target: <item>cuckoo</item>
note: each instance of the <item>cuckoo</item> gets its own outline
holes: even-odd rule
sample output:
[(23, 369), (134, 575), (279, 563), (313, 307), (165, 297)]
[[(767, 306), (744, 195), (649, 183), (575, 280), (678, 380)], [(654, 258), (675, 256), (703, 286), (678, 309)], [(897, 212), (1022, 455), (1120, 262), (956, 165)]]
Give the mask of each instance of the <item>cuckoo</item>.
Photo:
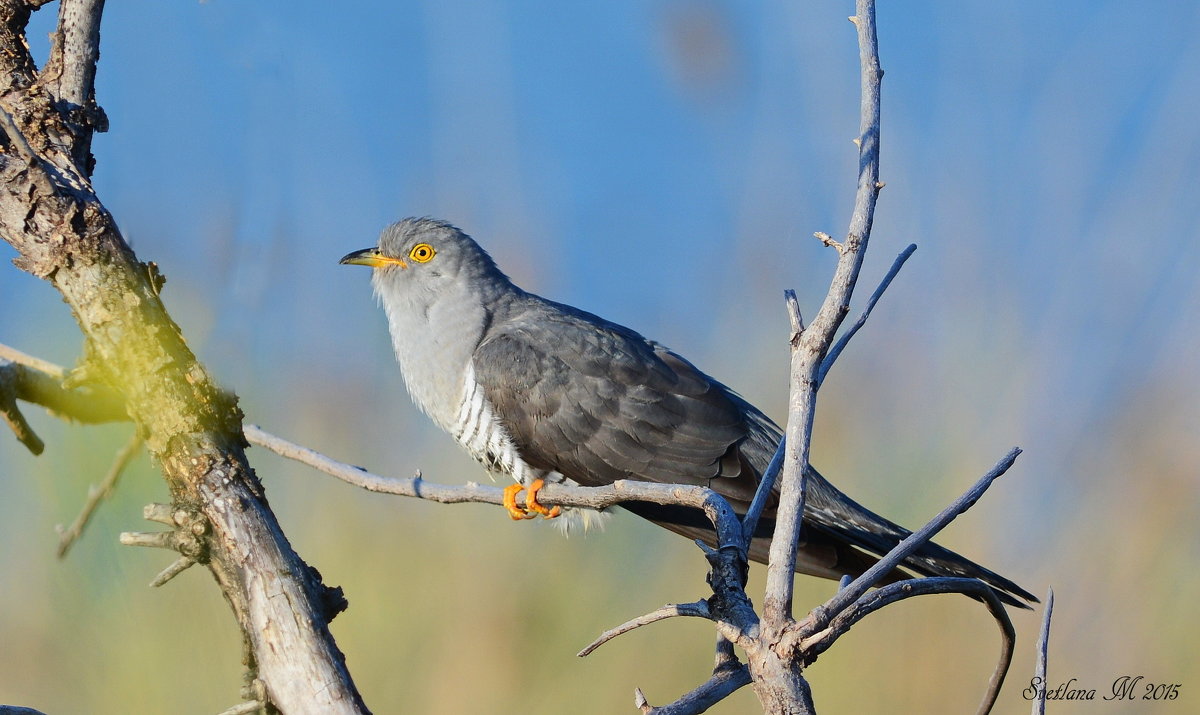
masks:
[[(430, 218), (406, 218), (384, 229), (376, 246), (347, 254), (340, 263), (373, 267), (371, 283), (388, 319), (394, 349), (407, 390), (417, 406), (492, 473), (510, 475), (515, 482), (505, 490), (505, 505), (513, 519), (560, 515), (537, 501), (537, 492), (548, 478), (586, 486), (603, 486), (620, 479), (709, 486), (744, 514), (783, 434), (778, 426), (758, 409), (676, 353), (630, 329), (587, 312), (530, 293), (513, 284), (471, 237), (448, 223)], [(830, 579), (859, 575), (911, 532), (856, 503), (810, 467), (796, 571)], [(903, 561), (904, 570), (924, 576), (961, 576), (982, 579), (1005, 601), (1018, 606), (1037, 599), (1010, 580), (932, 542)], [(711, 542), (714, 533), (701, 511), (630, 501), (622, 507), (675, 532)], [(748, 555), (765, 563), (774, 525), (772, 503), (763, 514)], [(515, 500), (522, 488), (527, 493), (522, 505)], [(889, 580), (908, 577), (898, 569)]]

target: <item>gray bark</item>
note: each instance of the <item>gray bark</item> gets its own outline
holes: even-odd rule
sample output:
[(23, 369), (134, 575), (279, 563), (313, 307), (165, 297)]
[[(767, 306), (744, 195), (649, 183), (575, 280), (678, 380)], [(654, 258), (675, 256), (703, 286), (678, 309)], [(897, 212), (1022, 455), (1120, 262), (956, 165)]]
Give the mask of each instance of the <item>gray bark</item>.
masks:
[(73, 374), (74, 382), (99, 385), (118, 392), (147, 449), (160, 468), (175, 504), (202, 515), (210, 529), (201, 560), (212, 571), (250, 645), (251, 660), (271, 702), (286, 713), (357, 713), (366, 711), (327, 626), (340, 601), (340, 594), (323, 587), (318, 574), (294, 553), (266, 502), (263, 489), (246, 458), (236, 395), (220, 390), (189, 348), (157, 295), (163, 282), (153, 265), (140, 262), (91, 188), (91, 135), (103, 118), (92, 99), (102, 3), (95, 0), (63, 0), (50, 60), (39, 73), (23, 36), (33, 5), (17, 0), (0, 1), (0, 124), (6, 139), (0, 162), (0, 234), (20, 253), (15, 265), (51, 283), (62, 294), (85, 338), (85, 362)]

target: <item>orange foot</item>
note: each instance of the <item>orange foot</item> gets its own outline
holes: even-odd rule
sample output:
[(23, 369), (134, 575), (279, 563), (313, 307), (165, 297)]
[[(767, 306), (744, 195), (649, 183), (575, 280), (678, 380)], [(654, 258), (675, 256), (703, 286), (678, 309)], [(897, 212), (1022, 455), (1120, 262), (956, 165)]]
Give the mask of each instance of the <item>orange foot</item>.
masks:
[(536, 496), (537, 492), (541, 490), (545, 484), (543, 479), (537, 479), (528, 486), (526, 497), (525, 504), (527, 510), (541, 514), (544, 518), (549, 519), (559, 516), (561, 510), (559, 506), (548, 508), (538, 502)]
[(538, 479), (529, 485), (525, 500), (525, 507), (519, 506), (516, 502), (516, 495), (525, 487), (517, 482), (504, 488), (503, 505), (513, 520), (521, 520), (535, 518), (536, 514), (541, 514), (547, 519), (557, 517), (562, 512), (558, 506), (548, 508), (539, 503), (536, 498), (536, 494), (544, 485), (544, 480)]
[(503, 506), (508, 512), (511, 519), (516, 520), (521, 520), (534, 518), (534, 514), (530, 513), (516, 504), (516, 495), (522, 490), (523, 486), (519, 483), (514, 483), (504, 488), (503, 493)]

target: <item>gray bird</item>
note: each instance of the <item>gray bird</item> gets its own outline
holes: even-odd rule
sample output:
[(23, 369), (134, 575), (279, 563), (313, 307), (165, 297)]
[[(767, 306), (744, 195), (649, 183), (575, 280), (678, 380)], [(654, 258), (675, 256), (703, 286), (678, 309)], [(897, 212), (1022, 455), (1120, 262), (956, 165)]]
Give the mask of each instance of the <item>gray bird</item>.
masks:
[[(408, 392), (418, 406), (491, 472), (510, 475), (517, 482), (506, 489), (506, 506), (513, 518), (558, 515), (537, 502), (537, 491), (552, 474), (584, 486), (603, 486), (620, 479), (709, 486), (727, 499), (738, 513), (745, 513), (782, 436), (780, 428), (754, 406), (674, 352), (632, 330), (576, 308), (542, 298), (515, 286), (473, 239), (449, 223), (428, 218), (406, 218), (384, 229), (376, 247), (349, 253), (340, 263), (373, 266), (372, 285), (386, 312), (395, 351)], [(811, 469), (796, 571), (835, 580), (861, 574), (910, 532), (853, 501)], [(1022, 606), (1036, 598), (1013, 582), (931, 542), (903, 562), (906, 570), (922, 575), (975, 577), (989, 584), (1006, 603)], [(692, 509), (631, 501), (622, 507), (682, 535), (713, 542), (713, 531), (702, 513)], [(748, 555), (765, 563), (774, 526), (774, 504), (767, 505)], [(525, 507), (515, 504), (515, 495), (525, 487)], [(909, 576), (897, 569), (891, 581)]]

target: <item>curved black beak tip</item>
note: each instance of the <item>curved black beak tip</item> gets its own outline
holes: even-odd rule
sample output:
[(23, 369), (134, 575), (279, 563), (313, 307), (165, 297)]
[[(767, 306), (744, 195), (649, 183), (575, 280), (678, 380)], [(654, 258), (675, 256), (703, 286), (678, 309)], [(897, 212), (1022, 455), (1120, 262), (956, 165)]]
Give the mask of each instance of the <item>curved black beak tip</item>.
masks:
[(339, 264), (344, 265), (364, 265), (373, 266), (376, 262), (376, 248), (368, 248), (352, 252), (345, 255), (339, 260)]

